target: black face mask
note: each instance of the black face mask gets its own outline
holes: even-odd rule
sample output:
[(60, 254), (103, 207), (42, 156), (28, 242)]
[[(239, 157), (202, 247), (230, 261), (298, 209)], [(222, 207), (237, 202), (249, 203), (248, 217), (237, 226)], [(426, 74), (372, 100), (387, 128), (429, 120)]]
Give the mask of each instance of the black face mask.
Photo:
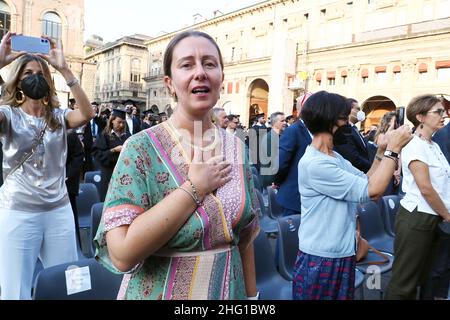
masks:
[(35, 74), (28, 76), (21, 81), (21, 88), (26, 96), (32, 99), (37, 100), (44, 98), (46, 96), (48, 96), (50, 89), (48, 84), (44, 77), (40, 74)]
[(341, 126), (336, 130), (336, 131), (333, 136), (333, 141), (334, 145), (338, 145), (345, 144), (347, 140), (347, 137), (351, 135), (352, 133), (352, 129), (350, 124), (345, 125)]

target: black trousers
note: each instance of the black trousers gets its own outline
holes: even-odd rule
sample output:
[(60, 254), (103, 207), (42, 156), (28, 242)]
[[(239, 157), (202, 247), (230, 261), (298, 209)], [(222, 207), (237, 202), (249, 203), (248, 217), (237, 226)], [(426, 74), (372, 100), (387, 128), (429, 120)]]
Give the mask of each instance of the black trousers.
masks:
[(76, 202), (77, 195), (69, 194), (69, 197), (73, 213), (74, 216), (75, 226), (76, 231), (75, 229), (78, 244), (80, 248), (80, 250), (82, 249), (81, 242), (80, 231), (78, 219), (77, 205)]

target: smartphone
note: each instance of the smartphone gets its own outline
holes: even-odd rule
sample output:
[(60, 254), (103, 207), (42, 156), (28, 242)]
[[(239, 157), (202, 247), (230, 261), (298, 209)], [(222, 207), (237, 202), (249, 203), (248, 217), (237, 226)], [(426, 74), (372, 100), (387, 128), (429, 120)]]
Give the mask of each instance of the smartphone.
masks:
[(396, 113), (396, 129), (404, 124), (405, 116), (405, 107), (401, 106), (402, 107), (397, 108)]
[(35, 37), (19, 35), (11, 36), (11, 46), (13, 51), (25, 51), (30, 53), (34, 53), (49, 54), (50, 48), (50, 43), (48, 39), (46, 39)]

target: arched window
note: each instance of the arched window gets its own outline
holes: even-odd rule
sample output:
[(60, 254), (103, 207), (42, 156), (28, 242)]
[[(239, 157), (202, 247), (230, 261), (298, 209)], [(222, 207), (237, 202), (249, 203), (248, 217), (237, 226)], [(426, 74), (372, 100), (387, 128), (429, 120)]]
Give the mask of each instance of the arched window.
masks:
[(42, 34), (50, 37), (54, 39), (58, 42), (61, 38), (62, 30), (61, 19), (57, 13), (53, 12), (48, 12), (43, 15), (42, 29)]
[(5, 34), (10, 30), (11, 18), (10, 9), (9, 7), (4, 1), (0, 0), (0, 37), (2, 38), (4, 34)]

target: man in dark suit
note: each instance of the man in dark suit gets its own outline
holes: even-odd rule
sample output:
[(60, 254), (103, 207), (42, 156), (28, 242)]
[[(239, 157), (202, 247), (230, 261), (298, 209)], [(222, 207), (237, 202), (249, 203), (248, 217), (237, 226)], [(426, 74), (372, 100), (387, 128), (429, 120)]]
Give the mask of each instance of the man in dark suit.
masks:
[(141, 131), (141, 122), (139, 118), (133, 115), (133, 108), (136, 108), (131, 100), (125, 102), (126, 120), (126, 131), (132, 135), (133, 135)]
[(369, 159), (369, 155), (366, 143), (363, 137), (356, 126), (357, 123), (365, 120), (365, 114), (361, 109), (357, 101), (351, 98), (347, 99), (347, 103), (351, 108), (351, 112), (349, 116), (349, 124), (340, 128), (334, 135), (334, 149), (346, 159), (351, 162), (353, 166), (366, 173), (368, 172), (372, 164)]
[(266, 122), (264, 113), (255, 115), (255, 119), (256, 123), (250, 128), (249, 137), (249, 148), (252, 165), (253, 164), (256, 168), (260, 173), (260, 156), (259, 156), (261, 144), (264, 138), (267, 133), (267, 128), (265, 124)]
[(2, 145), (0, 142), (0, 186), (2, 186), (3, 182), (3, 177), (2, 166), (3, 156)]
[(261, 150), (261, 162), (260, 169), (261, 183), (263, 187), (271, 186), (275, 179), (275, 174), (277, 174), (279, 167), (279, 142), (280, 138), (285, 130), (287, 126), (286, 119), (284, 113), (280, 112), (275, 112), (271, 114), (270, 119), (271, 128), (264, 137), (260, 146)]
[(77, 239), (81, 249), (81, 241), (79, 229), (78, 218), (78, 213), (76, 203), (76, 199), (78, 195), (79, 191), (80, 177), (80, 173), (83, 166), (83, 162), (84, 156), (83, 146), (75, 130), (69, 129), (67, 136), (67, 148), (66, 171), (66, 179), (65, 181), (68, 193), (74, 216)]
[(441, 129), (437, 131), (434, 135), (432, 139), (439, 145), (444, 155), (449, 163), (450, 163), (450, 121), (448, 124)]
[[(301, 213), (301, 201), (298, 186), (298, 163), (303, 155), (307, 147), (312, 141), (312, 136), (304, 124), (300, 117), (299, 120), (284, 130), (283, 134), (280, 139), (279, 146), (279, 169), (273, 183), (279, 187), (276, 197), (276, 200), (283, 209), (283, 216)], [(308, 98), (303, 95), (297, 99), (297, 107), (298, 113), (301, 117), (301, 109)]]
[[(450, 281), (450, 235), (442, 232), (438, 232), (439, 236), (438, 241), (438, 247), (432, 269), (427, 280), (421, 289), (421, 299), (429, 300), (436, 299), (446, 299), (449, 291)], [(432, 139), (439, 145), (444, 155), (449, 163), (450, 165), (450, 122), (434, 134)], [(448, 113), (450, 110), (450, 103), (444, 99), (443, 104)]]

